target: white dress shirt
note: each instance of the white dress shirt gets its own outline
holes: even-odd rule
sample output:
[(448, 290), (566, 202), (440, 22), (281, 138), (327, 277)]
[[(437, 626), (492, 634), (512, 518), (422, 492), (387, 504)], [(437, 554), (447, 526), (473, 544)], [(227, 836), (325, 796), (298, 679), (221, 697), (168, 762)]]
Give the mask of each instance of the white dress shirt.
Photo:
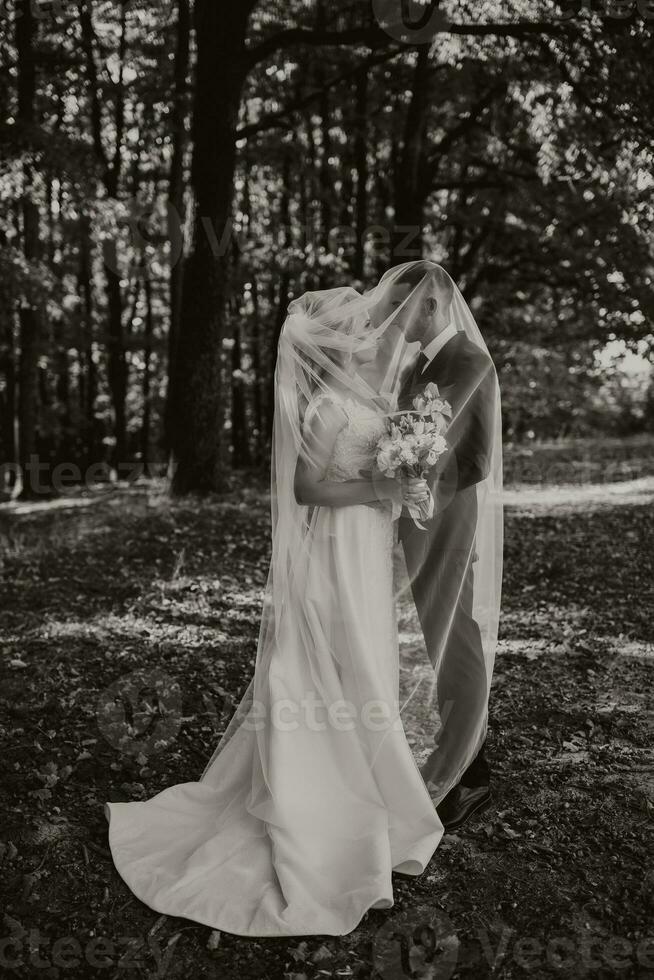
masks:
[(443, 330), (423, 349), (422, 353), (427, 359), (421, 373), (425, 371), (433, 359), (446, 343), (456, 335), (458, 331), (454, 323), (451, 323)]

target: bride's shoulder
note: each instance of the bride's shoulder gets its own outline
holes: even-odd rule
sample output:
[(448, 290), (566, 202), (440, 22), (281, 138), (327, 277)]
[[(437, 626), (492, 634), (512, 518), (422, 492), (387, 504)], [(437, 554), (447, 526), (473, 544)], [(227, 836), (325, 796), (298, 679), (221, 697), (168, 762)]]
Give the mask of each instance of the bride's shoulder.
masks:
[(311, 424), (318, 422), (325, 426), (337, 425), (341, 426), (348, 420), (347, 399), (332, 391), (326, 391), (314, 396), (309, 402), (305, 410), (302, 427), (306, 428)]

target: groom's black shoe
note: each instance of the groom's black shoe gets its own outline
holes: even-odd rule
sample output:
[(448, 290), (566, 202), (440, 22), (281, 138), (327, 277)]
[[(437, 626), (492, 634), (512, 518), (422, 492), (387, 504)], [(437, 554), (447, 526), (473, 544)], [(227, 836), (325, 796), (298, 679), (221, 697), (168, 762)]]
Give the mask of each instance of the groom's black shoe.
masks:
[(489, 785), (473, 786), (466, 786), (460, 783), (453, 787), (436, 808), (437, 812), (446, 831), (453, 831), (459, 828), (474, 814), (482, 810), (489, 804), (491, 797)]

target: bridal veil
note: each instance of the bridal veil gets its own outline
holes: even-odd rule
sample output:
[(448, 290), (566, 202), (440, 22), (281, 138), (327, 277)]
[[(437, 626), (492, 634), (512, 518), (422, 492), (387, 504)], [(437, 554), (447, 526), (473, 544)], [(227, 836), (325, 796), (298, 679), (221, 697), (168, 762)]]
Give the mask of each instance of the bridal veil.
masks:
[[(331, 670), (348, 656), (334, 645), (343, 634), (334, 622), (330, 632), (318, 627), (305, 608), (307, 567), (315, 533), (315, 509), (297, 502), (293, 486), (298, 460), (316, 453), (314, 428), (308, 423), (335, 390), (390, 420), (397, 412), (410, 411), (432, 377), (439, 395), (452, 408), (444, 432), (447, 448), (427, 477), (435, 498), (435, 516), (419, 528), (405, 511), (398, 521), (393, 561), (394, 593), (400, 632), (402, 692), (399, 713), (434, 803), (438, 803), (461, 777), (486, 738), (489, 695), (497, 640), (502, 572), (502, 465), (500, 395), (495, 368), (477, 323), (457, 285), (440, 265), (425, 259), (392, 267), (364, 296), (348, 286), (305, 293), (290, 303), (280, 338), (276, 368), (271, 471), (272, 551), (253, 677), (205, 772), (242, 724), (255, 730), (258, 749), (251, 794), (252, 811), (270, 822), (285, 819), (277, 810), (270, 772), (270, 730), (281, 721), (263, 716), (269, 701), (269, 674), (273, 652), (285, 643), (288, 621), (301, 611), (305, 654), (311, 671), (312, 691), (305, 696), (322, 701), (327, 723), (334, 725), (343, 706), (329, 705)], [(451, 337), (422, 375), (417, 355), (434, 316)], [(326, 596), (335, 589), (329, 566), (320, 587)], [(389, 705), (386, 726), (391, 727), (398, 712)], [(361, 554), (361, 575), (372, 573)], [(362, 460), (362, 475), (369, 475), (369, 461)], [(302, 710), (301, 706), (287, 706), (286, 715)]]
[[(501, 568), (501, 466), (499, 400), (495, 371), (474, 318), (455, 284), (439, 265), (422, 261), (392, 268), (365, 296), (348, 287), (307, 293), (290, 303), (280, 339), (276, 369), (271, 495), (272, 551), (252, 679), (200, 779), (167, 787), (149, 800), (106, 803), (110, 846), (116, 867), (133, 892), (153, 909), (238, 934), (254, 936), (343, 935), (353, 930), (369, 908), (390, 908), (394, 901), (392, 872), (418, 876), (426, 867), (444, 834), (435, 805), (470, 765), (486, 735), (488, 698), (497, 633)], [(435, 502), (432, 516), (418, 523), (386, 495), (399, 484), (377, 471), (378, 444), (390, 439), (408, 467), (415, 453), (408, 442), (398, 449), (399, 418), (413, 419), (417, 431), (438, 424), (441, 450), (426, 476)], [(314, 504), (297, 491), (297, 475), (311, 471)], [(428, 357), (416, 358), (422, 344)]]

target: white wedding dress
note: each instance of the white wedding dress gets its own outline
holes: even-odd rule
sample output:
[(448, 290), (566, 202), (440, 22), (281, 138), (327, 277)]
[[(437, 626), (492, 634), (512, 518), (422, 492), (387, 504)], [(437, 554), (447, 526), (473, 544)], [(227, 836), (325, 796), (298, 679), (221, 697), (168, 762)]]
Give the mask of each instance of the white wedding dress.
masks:
[[(270, 709), (282, 705), (266, 743), (266, 797), (253, 799), (253, 772), (262, 772), (257, 737), (252, 728), (242, 724), (210, 761), (200, 779), (169, 787), (146, 802), (106, 803), (110, 847), (116, 867), (134, 894), (155, 911), (192, 920), (242, 936), (344, 935), (354, 930), (368, 909), (393, 906), (392, 870), (413, 876), (422, 873), (441, 839), (443, 828), (406, 739), (398, 712), (399, 681), (398, 640), (392, 582), (394, 526), (388, 509), (357, 505), (315, 509), (309, 518), (313, 535), (306, 563), (305, 603), (300, 617), (289, 616), (271, 659), (267, 683)], [(385, 423), (362, 403), (340, 399), (348, 420), (336, 439), (326, 480), (353, 480), (370, 460)], [(316, 659), (324, 636), (329, 636), (328, 662), (320, 662), (319, 685), (324, 704), (348, 704), (353, 710), (353, 728), (320, 712), (290, 710), (316, 689)], [(315, 648), (307, 656), (307, 635), (312, 635)], [(389, 718), (376, 705), (392, 706)]]

